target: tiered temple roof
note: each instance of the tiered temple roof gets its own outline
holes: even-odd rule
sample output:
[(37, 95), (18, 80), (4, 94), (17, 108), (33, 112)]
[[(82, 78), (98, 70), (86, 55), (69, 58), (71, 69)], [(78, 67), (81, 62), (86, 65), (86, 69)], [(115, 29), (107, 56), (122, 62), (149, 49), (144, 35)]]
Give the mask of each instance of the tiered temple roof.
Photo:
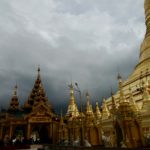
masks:
[(27, 101), (26, 101), (24, 105), (24, 109), (29, 110), (30, 110), (34, 107), (40, 103), (44, 103), (48, 105), (52, 111), (52, 108), (48, 101), (48, 98), (46, 96), (42, 82), (40, 74), (40, 69), (38, 66), (38, 68), (37, 72), (38, 70), (37, 79), (35, 81), (33, 88), (29, 96)]

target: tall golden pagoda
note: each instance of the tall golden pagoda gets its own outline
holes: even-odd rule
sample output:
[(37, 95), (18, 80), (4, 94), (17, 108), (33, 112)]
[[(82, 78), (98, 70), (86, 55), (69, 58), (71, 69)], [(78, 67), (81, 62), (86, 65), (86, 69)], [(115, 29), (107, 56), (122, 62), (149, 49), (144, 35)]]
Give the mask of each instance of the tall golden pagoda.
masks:
[(145, 0), (144, 6), (145, 10), (146, 29), (146, 32), (145, 37), (141, 45), (139, 58), (139, 62), (136, 66), (134, 71), (133, 72), (129, 77), (124, 83), (124, 87), (130, 84), (132, 84), (136, 82), (136, 84), (138, 83), (139, 79), (143, 79), (150, 75), (150, 19), (149, 21), (150, 14), (149, 9), (150, 11), (150, 2), (149, 0)]
[[(126, 98), (129, 99), (130, 95), (129, 86), (132, 90), (134, 100), (137, 104), (140, 109), (142, 106), (142, 95), (144, 83), (149, 79), (150, 75), (150, 19), (149, 21), (150, 14), (149, 9), (150, 11), (150, 2), (149, 0), (145, 0), (144, 6), (145, 10), (146, 29), (146, 32), (145, 37), (141, 45), (139, 58), (139, 62), (136, 66), (134, 70), (131, 74), (126, 80), (122, 82), (123, 91)], [(119, 102), (119, 92), (117, 92), (114, 96), (117, 103)], [(108, 97), (107, 102), (108, 107), (111, 107), (111, 98), (109, 98)]]
[[(145, 8), (146, 32), (145, 37), (142, 44), (141, 45), (140, 51), (139, 62), (132, 73), (127, 79), (128, 80), (123, 81), (120, 75), (118, 77), (119, 90), (117, 91), (115, 95), (113, 95), (113, 102), (111, 97), (106, 100), (106, 103), (109, 110), (112, 110), (114, 106), (114, 100), (115, 100), (116, 113), (112, 113), (110, 118), (106, 119), (104, 123), (102, 121), (104, 133), (107, 133), (111, 138), (113, 134), (116, 138), (116, 144), (122, 146), (122, 145), (128, 147), (138, 147), (150, 144), (150, 143), (147, 143), (150, 133), (150, 115), (149, 108), (150, 104), (149, 100), (150, 90), (150, 18), (150, 0), (145, 0), (144, 7)], [(113, 130), (114, 134), (112, 132)]]

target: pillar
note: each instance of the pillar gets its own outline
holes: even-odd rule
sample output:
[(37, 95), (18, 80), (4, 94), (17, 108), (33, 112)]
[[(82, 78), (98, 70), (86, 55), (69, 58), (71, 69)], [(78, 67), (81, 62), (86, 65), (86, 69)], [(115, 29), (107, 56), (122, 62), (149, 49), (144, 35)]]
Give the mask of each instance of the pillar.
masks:
[(31, 129), (31, 125), (32, 124), (28, 123), (27, 130), (27, 139), (30, 139)]
[(11, 123), (10, 125), (9, 130), (9, 139), (13, 138), (12, 137), (12, 133), (13, 129), (12, 131), (13, 127)]
[[(50, 123), (49, 126), (49, 134), (50, 140), (52, 140), (52, 123)], [(52, 142), (53, 141), (51, 141), (51, 142)]]
[(3, 127), (1, 124), (0, 129), (0, 140), (2, 140)]

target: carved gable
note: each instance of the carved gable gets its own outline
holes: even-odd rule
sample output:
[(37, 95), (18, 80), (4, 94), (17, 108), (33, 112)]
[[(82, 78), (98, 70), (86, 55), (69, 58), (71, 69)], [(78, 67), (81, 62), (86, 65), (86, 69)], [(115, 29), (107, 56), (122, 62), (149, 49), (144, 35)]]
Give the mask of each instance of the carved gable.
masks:
[(29, 122), (51, 122), (53, 114), (52, 115), (52, 111), (51, 113), (49, 107), (45, 106), (47, 105), (41, 104), (39, 105), (38, 105), (35, 107), (33, 109), (31, 113), (24, 118), (28, 119)]
[(41, 106), (36, 106), (38, 107), (34, 108), (32, 113), (37, 116), (44, 116), (48, 114), (50, 114), (49, 109), (43, 105), (39, 105)]

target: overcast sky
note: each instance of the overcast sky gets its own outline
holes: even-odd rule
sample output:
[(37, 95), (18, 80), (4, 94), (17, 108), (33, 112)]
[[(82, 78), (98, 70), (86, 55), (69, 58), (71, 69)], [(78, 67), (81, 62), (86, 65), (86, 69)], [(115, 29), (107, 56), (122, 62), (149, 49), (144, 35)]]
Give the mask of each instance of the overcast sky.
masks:
[[(80, 88), (82, 92), (83, 98), (87, 90), (89, 91), (93, 104), (98, 99), (100, 103), (102, 97), (109, 97), (111, 86), (116, 92), (117, 88), (117, 72), (119, 71), (125, 80), (134, 68), (138, 61), (140, 45), (143, 39), (145, 33), (144, 6), (144, 0), (60, 0), (0, 0), (0, 102), (2, 107), (9, 103), (14, 85), (17, 81), (19, 98), (21, 105), (22, 105), (29, 95), (34, 83), (37, 73), (37, 66), (40, 65), (42, 79), (45, 90), (50, 102), (56, 109), (68, 104), (69, 100), (69, 90), (68, 85), (71, 82), (78, 82)], [(79, 100), (77, 96), (77, 103)]]

